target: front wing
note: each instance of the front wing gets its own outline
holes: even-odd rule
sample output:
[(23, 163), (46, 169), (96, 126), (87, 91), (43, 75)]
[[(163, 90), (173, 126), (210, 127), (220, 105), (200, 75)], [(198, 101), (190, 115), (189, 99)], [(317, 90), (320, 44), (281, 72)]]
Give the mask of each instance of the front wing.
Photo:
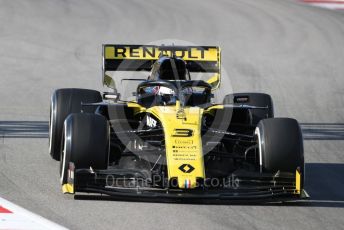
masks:
[(210, 187), (205, 185), (194, 189), (184, 189), (160, 188), (150, 187), (146, 179), (137, 171), (109, 169), (105, 170), (79, 169), (75, 172), (71, 171), (68, 183), (62, 186), (63, 192), (72, 194), (79, 193), (91, 193), (104, 194), (116, 198), (135, 198), (151, 200), (243, 200), (291, 200), (307, 198), (309, 197), (307, 193), (301, 186), (301, 175), (297, 170), (295, 174), (287, 173), (281, 173), (273, 174), (254, 172), (248, 172), (242, 171), (233, 173), (228, 179), (226, 184), (216, 187)]

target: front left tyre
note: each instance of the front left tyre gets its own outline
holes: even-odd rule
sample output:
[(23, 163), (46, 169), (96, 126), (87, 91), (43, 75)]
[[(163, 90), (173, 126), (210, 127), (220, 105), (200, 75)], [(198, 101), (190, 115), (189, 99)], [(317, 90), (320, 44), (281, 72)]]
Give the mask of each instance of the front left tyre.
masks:
[(108, 165), (109, 151), (109, 135), (110, 131), (108, 122), (104, 116), (90, 113), (80, 113), (76, 114), (71, 114), (65, 119), (61, 144), (62, 145), (60, 159), (61, 157), (60, 166), (60, 173), (61, 183), (64, 184), (68, 182), (68, 171), (71, 161), (74, 165), (75, 169), (79, 169), (83, 168), (88, 169), (106, 169)]
[(295, 173), (297, 169), (301, 174), (301, 181), (302, 187), (304, 182), (304, 156), (303, 141), (301, 129), (298, 123), (295, 119), (287, 118), (271, 118), (267, 119), (264, 119), (259, 122), (256, 128), (255, 133), (257, 140), (259, 152), (259, 163), (261, 172), (277, 173), (279, 171), (284, 172)]

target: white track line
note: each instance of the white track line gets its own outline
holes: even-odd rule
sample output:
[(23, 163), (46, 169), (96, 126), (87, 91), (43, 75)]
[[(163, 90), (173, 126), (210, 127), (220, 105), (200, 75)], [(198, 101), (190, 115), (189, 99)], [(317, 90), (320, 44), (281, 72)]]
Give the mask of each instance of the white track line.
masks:
[(18, 230), (30, 230), (28, 229), (37, 230), (44, 230), (48, 229), (55, 230), (67, 230), (63, 227), (40, 216), (31, 212), (12, 203), (0, 197), (0, 206), (3, 208), (0, 208), (0, 230), (9, 230), (13, 229)]
[(344, 0), (299, 0), (302, 2), (313, 6), (325, 8), (333, 10), (344, 10)]
[(333, 10), (344, 10), (344, 4), (340, 4), (328, 3), (329, 4), (321, 3), (311, 3), (310, 5), (314, 6), (319, 7), (325, 8)]

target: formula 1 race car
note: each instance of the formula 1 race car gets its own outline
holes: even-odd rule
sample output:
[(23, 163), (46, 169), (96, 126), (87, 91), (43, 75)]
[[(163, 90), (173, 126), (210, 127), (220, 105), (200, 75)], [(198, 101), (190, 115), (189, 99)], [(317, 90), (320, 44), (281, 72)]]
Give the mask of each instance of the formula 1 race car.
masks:
[[(281, 198), (290, 199), (306, 197), (304, 189), (304, 160), (302, 135), (298, 122), (290, 118), (274, 118), (272, 97), (265, 93), (236, 93), (225, 95), (222, 104), (213, 103), (213, 92), (220, 88), (221, 76), (220, 48), (212, 46), (201, 46), (103, 45), (103, 84), (114, 91), (102, 93), (94, 90), (70, 88), (59, 89), (54, 92), (51, 98), (49, 132), (49, 151), (52, 158), (60, 161), (60, 175), (63, 193), (98, 193), (118, 197), (174, 199), (236, 199), (240, 200)], [(148, 79), (120, 79), (137, 83), (136, 92), (132, 92), (136, 100), (122, 101), (115, 84), (118, 80), (115, 76), (119, 71), (125, 73), (129, 71), (136, 73), (149, 72)]]

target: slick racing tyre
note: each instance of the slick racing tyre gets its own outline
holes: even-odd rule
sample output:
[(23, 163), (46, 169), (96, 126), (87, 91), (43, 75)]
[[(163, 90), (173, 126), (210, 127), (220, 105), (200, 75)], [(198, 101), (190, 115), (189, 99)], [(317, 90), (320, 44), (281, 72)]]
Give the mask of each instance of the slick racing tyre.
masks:
[(273, 102), (271, 96), (267, 94), (261, 93), (236, 93), (232, 94), (229, 94), (224, 97), (223, 104), (238, 104), (242, 105), (242, 104), (246, 105), (264, 107), (268, 106), (268, 109), (253, 109), (251, 110), (252, 116), (252, 122), (255, 126), (262, 119), (269, 118), (273, 118), (274, 116)]
[[(81, 103), (92, 103), (101, 102), (102, 100), (101, 94), (97, 91), (93, 90), (83, 89), (70, 88), (68, 89), (59, 89), (54, 92), (51, 98), (50, 114), (49, 129), (49, 152), (52, 158), (56, 160), (60, 160), (61, 139), (63, 126), (64, 121), (69, 114), (74, 113), (79, 113), (81, 110)], [(83, 107), (84, 112), (94, 112), (94, 107)]]
[(304, 154), (302, 133), (299, 124), (295, 119), (287, 118), (271, 118), (261, 120), (256, 128), (255, 133), (257, 139), (259, 151), (259, 163), (261, 172), (266, 172), (275, 173), (279, 171), (286, 172), (295, 173), (298, 168), (302, 177), (301, 182), (303, 185), (304, 171)]
[(67, 183), (68, 177), (68, 171), (71, 161), (74, 165), (75, 169), (85, 168), (88, 169), (92, 166), (92, 169), (106, 169), (108, 164), (109, 148), (110, 141), (109, 140), (109, 125), (106, 119), (101, 115), (86, 113), (81, 113), (77, 114), (75, 113), (69, 115), (64, 122), (62, 140), (62, 146), (60, 166), (61, 183), (63, 184)]

